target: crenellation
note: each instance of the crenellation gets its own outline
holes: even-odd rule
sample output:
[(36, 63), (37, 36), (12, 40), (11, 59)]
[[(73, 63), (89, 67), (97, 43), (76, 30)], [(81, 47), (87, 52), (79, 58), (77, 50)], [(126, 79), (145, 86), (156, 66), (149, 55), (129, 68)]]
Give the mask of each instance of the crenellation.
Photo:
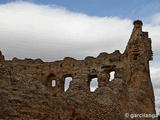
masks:
[(148, 38), (148, 32), (142, 32), (144, 38)]

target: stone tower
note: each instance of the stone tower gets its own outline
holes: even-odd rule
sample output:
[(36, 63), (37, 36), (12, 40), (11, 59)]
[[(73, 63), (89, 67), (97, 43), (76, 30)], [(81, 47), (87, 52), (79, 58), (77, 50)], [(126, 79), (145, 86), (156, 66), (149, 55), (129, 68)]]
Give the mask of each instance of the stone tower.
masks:
[(127, 63), (126, 68), (127, 66), (128, 73), (130, 73), (130, 77), (128, 83), (130, 88), (131, 87), (140, 88), (148, 90), (148, 91), (145, 92), (149, 92), (153, 99), (153, 91), (150, 76), (149, 64), (149, 60), (152, 60), (152, 55), (151, 40), (152, 39), (148, 38), (148, 32), (143, 32), (142, 29), (142, 25), (143, 25), (142, 21), (138, 20), (137, 20), (133, 22), (134, 26), (132, 33), (125, 51), (124, 54), (126, 58)]

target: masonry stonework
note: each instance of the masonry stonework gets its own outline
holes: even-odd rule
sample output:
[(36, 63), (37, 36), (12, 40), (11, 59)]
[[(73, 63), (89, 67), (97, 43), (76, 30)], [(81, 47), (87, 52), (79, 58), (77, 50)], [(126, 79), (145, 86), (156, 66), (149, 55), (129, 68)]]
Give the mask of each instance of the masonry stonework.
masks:
[[(127, 120), (130, 118), (125, 118), (124, 113), (130, 113), (134, 114), (139, 113), (146, 113), (155, 114), (154, 94), (150, 77), (149, 62), (152, 58), (151, 40), (148, 36), (148, 32), (143, 32), (142, 29), (143, 21), (138, 20), (134, 21), (134, 27), (130, 38), (124, 53), (122, 54), (117, 50), (110, 54), (104, 52), (99, 54), (96, 58), (91, 56), (86, 57), (84, 60), (77, 60), (73, 58), (67, 57), (63, 60), (52, 62), (44, 62), (40, 59), (27, 59), (21, 60), (17, 58), (13, 58), (12, 60), (6, 60), (0, 51), (0, 110), (0, 119), (11, 120), (32, 120), (73, 120)], [(94, 92), (90, 92), (90, 83), (93, 78), (98, 78), (98, 88)], [(68, 91), (64, 91), (65, 77), (72, 77)], [(110, 74), (113, 70), (115, 72), (114, 79), (110, 81)], [(52, 80), (55, 80), (55, 87), (52, 86)], [(141, 118), (140, 120), (145, 120), (145, 118)]]

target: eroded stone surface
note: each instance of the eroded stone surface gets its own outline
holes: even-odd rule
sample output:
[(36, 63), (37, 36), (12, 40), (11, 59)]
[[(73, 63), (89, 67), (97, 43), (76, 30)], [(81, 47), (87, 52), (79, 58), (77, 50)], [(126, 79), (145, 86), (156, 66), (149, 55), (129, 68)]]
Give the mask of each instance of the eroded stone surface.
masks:
[[(31, 119), (50, 120), (125, 120), (124, 113), (147, 113), (154, 114), (155, 110), (154, 97), (149, 68), (149, 60), (152, 60), (151, 40), (148, 36), (148, 33), (142, 31), (142, 22), (139, 20), (134, 21), (134, 28), (125, 51), (122, 55), (118, 50), (110, 54), (104, 52), (95, 58), (90, 56), (85, 58), (84, 60), (76, 60), (73, 58), (67, 57), (63, 60), (52, 62), (44, 62), (39, 59), (34, 60), (30, 59), (26, 59), (22, 60), (15, 58), (11, 60), (4, 60), (4, 56), (0, 53), (0, 115), (0, 119), (12, 120), (23, 119), (27, 120)], [(99, 88), (94, 92), (90, 92), (90, 83), (91, 79), (98, 77), (98, 84)], [(73, 77), (69, 88), (65, 93), (64, 88), (65, 77)], [(109, 82), (110, 76), (110, 72), (115, 71), (115, 76), (113, 80)], [(52, 88), (52, 80), (56, 80), (56, 86)]]

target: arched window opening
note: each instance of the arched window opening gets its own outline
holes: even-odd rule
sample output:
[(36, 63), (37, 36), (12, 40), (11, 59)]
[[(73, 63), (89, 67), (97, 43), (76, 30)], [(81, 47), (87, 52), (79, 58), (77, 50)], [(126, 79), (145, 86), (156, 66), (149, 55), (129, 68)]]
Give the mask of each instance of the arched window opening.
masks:
[(97, 78), (92, 78), (90, 82), (90, 92), (94, 92), (98, 87), (98, 78), (96, 77)]
[(48, 86), (46, 87), (55, 87), (56, 85), (55, 75), (54, 74), (50, 74), (47, 78), (47, 80), (45, 84)]
[(113, 72), (110, 72), (110, 77), (109, 81), (112, 81), (115, 77), (115, 71), (111, 71)]
[(67, 77), (66, 76), (64, 85), (64, 89), (65, 93), (69, 88), (71, 80), (72, 82), (72, 77)]
[(56, 85), (56, 80), (52, 80), (52, 87), (55, 87)]

